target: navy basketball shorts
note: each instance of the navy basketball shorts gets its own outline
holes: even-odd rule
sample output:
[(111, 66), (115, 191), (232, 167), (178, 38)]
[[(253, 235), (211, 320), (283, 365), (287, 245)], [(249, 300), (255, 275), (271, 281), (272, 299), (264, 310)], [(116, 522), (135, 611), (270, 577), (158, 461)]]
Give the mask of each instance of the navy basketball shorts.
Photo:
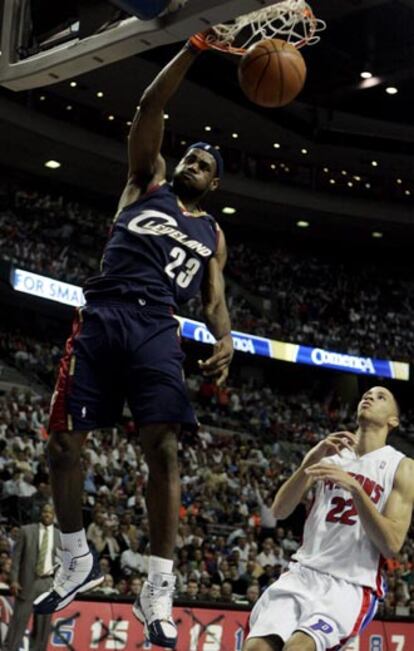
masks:
[(197, 426), (196, 419), (187, 394), (182, 366), (184, 355), (181, 348), (178, 330), (179, 325), (168, 305), (142, 306), (135, 302), (111, 302), (89, 303), (77, 311), (71, 335), (67, 340), (50, 409), (49, 431), (87, 431), (99, 428), (115, 426), (119, 421), (126, 401), (138, 426), (153, 423), (178, 423), (194, 430)]

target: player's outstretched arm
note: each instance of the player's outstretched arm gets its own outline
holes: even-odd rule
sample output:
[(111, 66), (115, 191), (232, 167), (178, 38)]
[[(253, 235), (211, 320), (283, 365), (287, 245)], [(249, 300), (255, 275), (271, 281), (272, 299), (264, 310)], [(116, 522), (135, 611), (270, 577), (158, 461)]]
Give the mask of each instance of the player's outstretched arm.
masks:
[(356, 442), (356, 435), (350, 432), (343, 431), (334, 433), (330, 435), (321, 441), (306, 454), (300, 466), (292, 476), (280, 487), (274, 499), (272, 506), (272, 511), (274, 516), (279, 519), (285, 519), (291, 514), (301, 501), (314, 482), (314, 478), (308, 474), (308, 469), (319, 463), (322, 459), (336, 454), (340, 454), (343, 448), (351, 449)]
[(388, 558), (398, 553), (402, 547), (410, 525), (414, 501), (414, 462), (409, 459), (403, 459), (400, 464), (395, 477), (393, 489), (382, 513), (377, 510), (370, 498), (365, 492), (359, 482), (341, 468), (324, 464), (318, 464), (310, 468), (306, 472), (315, 479), (332, 481), (350, 492), (362, 524), (368, 536), (384, 557)]
[(208, 48), (201, 34), (192, 37), (182, 49), (161, 71), (143, 93), (130, 130), (128, 142), (129, 172), (129, 178), (133, 178), (136, 183), (141, 186), (147, 184), (155, 174), (163, 138), (164, 126), (164, 111), (167, 104), (174, 95), (184, 79), (187, 72), (200, 52)]
[(279, 489), (274, 499), (272, 506), (272, 512), (275, 518), (282, 520), (286, 518), (294, 511), (314, 482), (305, 472), (305, 468), (302, 464), (292, 475)]
[(211, 357), (205, 361), (198, 362), (204, 374), (208, 376), (215, 376), (218, 385), (223, 384), (228, 375), (228, 370), (233, 354), (233, 344), (231, 334), (231, 323), (225, 296), (225, 285), (223, 271), (227, 257), (227, 252), (224, 234), (219, 230), (218, 244), (216, 253), (209, 263), (203, 279), (202, 292), (202, 297), (204, 317), (208, 328), (217, 340)]

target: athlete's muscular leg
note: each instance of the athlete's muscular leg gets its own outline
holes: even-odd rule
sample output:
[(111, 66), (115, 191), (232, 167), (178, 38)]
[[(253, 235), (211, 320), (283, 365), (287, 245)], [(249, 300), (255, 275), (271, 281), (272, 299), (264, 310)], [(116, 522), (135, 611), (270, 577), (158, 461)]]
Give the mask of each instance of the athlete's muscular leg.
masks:
[(139, 428), (140, 438), (147, 463), (149, 467), (149, 475), (146, 495), (150, 532), (150, 538), (151, 554), (163, 558), (172, 559), (176, 541), (181, 491), (177, 452), (177, 436), (181, 425), (171, 424), (152, 424)]
[(79, 531), (83, 529), (82, 512), (83, 478), (80, 459), (82, 446), (86, 439), (88, 433), (74, 432), (52, 432), (48, 442), (48, 449), (51, 485), (54, 504), (58, 522), (63, 533), (70, 533)]
[(313, 639), (308, 635), (302, 632), (298, 631), (292, 635), (283, 647), (282, 651), (316, 651), (316, 645)]
[(275, 635), (271, 635), (263, 637), (253, 637), (246, 640), (243, 647), (243, 651), (280, 651), (284, 648), (283, 641), (279, 636)]

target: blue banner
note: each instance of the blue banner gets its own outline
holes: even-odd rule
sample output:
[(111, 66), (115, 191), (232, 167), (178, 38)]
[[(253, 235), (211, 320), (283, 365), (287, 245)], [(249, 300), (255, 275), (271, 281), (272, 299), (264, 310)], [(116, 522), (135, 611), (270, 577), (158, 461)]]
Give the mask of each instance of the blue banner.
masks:
[[(235, 350), (246, 353), (268, 357), (272, 357), (271, 350), (270, 340), (264, 338), (235, 331), (232, 331), (233, 342)], [(177, 317), (181, 325), (181, 332), (183, 337), (199, 342), (208, 344), (212, 344), (216, 341), (203, 323), (183, 317)]]
[(84, 305), (85, 301), (81, 287), (77, 286), (31, 272), (15, 268), (11, 274), (11, 284), (15, 290), (21, 292), (34, 296), (50, 300), (74, 307), (78, 307)]
[[(293, 363), (298, 363), (345, 372), (404, 380), (408, 380), (410, 367), (407, 363), (358, 356), (341, 353), (274, 340), (232, 330), (235, 351), (266, 357)], [(75, 307), (84, 305), (85, 301), (81, 287), (73, 285), (23, 270), (14, 268), (11, 275), (11, 284), (16, 291)], [(184, 317), (176, 317), (180, 323), (182, 336), (191, 340), (207, 344), (212, 344), (216, 341), (203, 323)]]
[(359, 374), (385, 377), (390, 378), (394, 377), (392, 366), (392, 362), (368, 357), (363, 357), (323, 350), (323, 349), (304, 346), (299, 346), (297, 355), (296, 362), (320, 367), (339, 370)]

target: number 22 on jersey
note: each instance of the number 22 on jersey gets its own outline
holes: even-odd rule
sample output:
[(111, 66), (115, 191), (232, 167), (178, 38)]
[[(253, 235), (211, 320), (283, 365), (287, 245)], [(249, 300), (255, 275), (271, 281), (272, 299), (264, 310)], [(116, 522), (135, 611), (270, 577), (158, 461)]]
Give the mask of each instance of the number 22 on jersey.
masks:
[(337, 523), (351, 526), (356, 524), (357, 510), (352, 499), (345, 499), (340, 496), (336, 496), (331, 501), (331, 506), (333, 506), (328, 513), (326, 517), (326, 522)]

